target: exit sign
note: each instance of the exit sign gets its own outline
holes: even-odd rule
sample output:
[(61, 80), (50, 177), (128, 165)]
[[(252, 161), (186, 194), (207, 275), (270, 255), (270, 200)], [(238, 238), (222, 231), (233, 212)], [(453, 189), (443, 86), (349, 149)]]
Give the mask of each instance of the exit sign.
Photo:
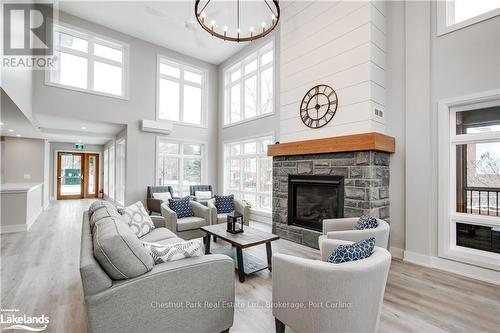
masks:
[(74, 147), (75, 147), (76, 150), (83, 150), (85, 149), (85, 145), (81, 143), (75, 143)]

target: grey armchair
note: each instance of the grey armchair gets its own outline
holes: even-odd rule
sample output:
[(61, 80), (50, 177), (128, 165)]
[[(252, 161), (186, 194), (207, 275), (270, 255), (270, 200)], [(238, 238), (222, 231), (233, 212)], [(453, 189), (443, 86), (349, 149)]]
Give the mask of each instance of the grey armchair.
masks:
[(160, 213), (161, 215), (161, 205), (163, 201), (158, 199), (153, 198), (153, 193), (163, 193), (168, 192), (171, 194), (172, 198), (174, 198), (174, 194), (172, 186), (148, 186), (147, 189), (147, 208), (149, 212), (150, 216), (153, 212)]
[[(208, 206), (211, 212), (211, 218), (212, 224), (226, 223), (227, 219), (227, 214), (223, 213), (219, 214), (215, 205), (215, 199), (208, 200)], [(245, 203), (238, 199), (234, 199), (235, 211), (239, 213), (243, 216), (244, 224), (249, 225), (249, 208), (245, 204)]]
[(165, 203), (161, 204), (161, 209), (162, 215), (165, 220), (165, 226), (180, 237), (188, 240), (196, 238), (204, 237), (205, 233), (198, 229), (211, 224), (211, 217), (209, 208), (195, 201), (191, 201), (193, 216), (190, 217), (178, 218), (176, 213)]
[(214, 192), (213, 194), (212, 186), (210, 185), (191, 185), (190, 188), (190, 195), (193, 201), (196, 201), (201, 203), (206, 206), (208, 201), (209, 200), (197, 200), (196, 195), (196, 191), (210, 191), (211, 193), (211, 197), (213, 197)]
[(375, 245), (383, 248), (388, 249), (388, 243), (390, 231), (390, 227), (388, 223), (381, 219), (377, 219), (378, 224), (378, 228), (358, 230), (354, 229), (359, 218), (338, 218), (336, 219), (331, 219), (323, 220), (323, 235), (319, 237), (319, 242), (325, 239), (334, 239), (350, 241), (354, 242), (371, 237), (375, 237)]
[(298, 333), (343, 332), (376, 332), (378, 327), (388, 273), (391, 261), (391, 254), (385, 249), (376, 246), (370, 257), (360, 260), (338, 264), (333, 264), (326, 261), (330, 254), (338, 245), (353, 243), (348, 241), (324, 239), (320, 244), (321, 260), (306, 259), (278, 253), (273, 255), (272, 260), (273, 273), (272, 278), (272, 296), (273, 304), (305, 304), (302, 308), (282, 306), (275, 306), (272, 310), (275, 321), (277, 333), (283, 333), (287, 325)]

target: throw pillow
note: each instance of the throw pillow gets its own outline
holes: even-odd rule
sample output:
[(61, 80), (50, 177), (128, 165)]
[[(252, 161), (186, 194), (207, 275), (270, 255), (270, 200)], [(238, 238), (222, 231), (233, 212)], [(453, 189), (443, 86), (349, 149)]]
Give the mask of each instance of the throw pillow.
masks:
[(169, 199), (169, 207), (177, 214), (177, 218), (181, 218), (194, 216), (193, 215), (192, 206), (190, 200), (190, 198), (191, 197), (187, 196), (182, 198), (176, 199)]
[(375, 237), (371, 237), (352, 244), (346, 245), (339, 245), (332, 253), (328, 259), (328, 262), (333, 263), (341, 263), (359, 260), (369, 257), (373, 252), (375, 244)]
[(201, 242), (197, 239), (188, 241), (171, 244), (164, 245), (155, 243), (142, 242), (143, 246), (150, 252), (153, 259), (156, 264), (178, 260), (186, 258), (193, 257), (201, 256), (204, 254)]
[(376, 218), (366, 215), (362, 215), (359, 219), (355, 227), (356, 230), (371, 229), (376, 228), (378, 227), (378, 223)]
[(195, 191), (195, 196), (197, 200), (208, 200), (212, 198), (212, 192), (210, 191)]
[(219, 214), (226, 214), (231, 212), (235, 210), (234, 201), (234, 195), (232, 194), (227, 196), (223, 196), (215, 195), (215, 205)]
[(141, 201), (138, 201), (132, 205), (122, 208), (117, 209), (123, 217), (125, 221), (137, 236), (137, 237), (141, 237), (151, 231), (155, 228), (154, 224), (151, 218), (145, 209)]
[(158, 199), (163, 201), (164, 202), (168, 203), (170, 199), (172, 199), (170, 192), (156, 192), (158, 193), (153, 193), (152, 195), (154, 199)]

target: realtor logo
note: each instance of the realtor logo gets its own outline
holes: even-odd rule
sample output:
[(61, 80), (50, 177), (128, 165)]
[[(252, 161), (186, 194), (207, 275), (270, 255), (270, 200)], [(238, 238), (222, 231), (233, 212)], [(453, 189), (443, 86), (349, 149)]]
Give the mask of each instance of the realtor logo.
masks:
[(35, 55), (51, 56), (53, 52), (53, 4), (12, 3), (3, 5), (4, 38), (4, 55), (12, 56)]

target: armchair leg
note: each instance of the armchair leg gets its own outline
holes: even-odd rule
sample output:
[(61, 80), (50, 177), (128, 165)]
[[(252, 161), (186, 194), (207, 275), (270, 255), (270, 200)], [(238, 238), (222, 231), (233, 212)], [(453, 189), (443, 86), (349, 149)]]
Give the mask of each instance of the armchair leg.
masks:
[(149, 215), (152, 215), (152, 211), (149, 211)]
[(217, 237), (215, 236), (213, 236), (213, 241), (216, 242), (217, 241)]
[(229, 328), (225, 330), (220, 333), (229, 333), (230, 328), (229, 330)]
[(276, 333), (284, 333), (286, 325), (282, 322), (276, 318), (275, 319), (275, 323)]

